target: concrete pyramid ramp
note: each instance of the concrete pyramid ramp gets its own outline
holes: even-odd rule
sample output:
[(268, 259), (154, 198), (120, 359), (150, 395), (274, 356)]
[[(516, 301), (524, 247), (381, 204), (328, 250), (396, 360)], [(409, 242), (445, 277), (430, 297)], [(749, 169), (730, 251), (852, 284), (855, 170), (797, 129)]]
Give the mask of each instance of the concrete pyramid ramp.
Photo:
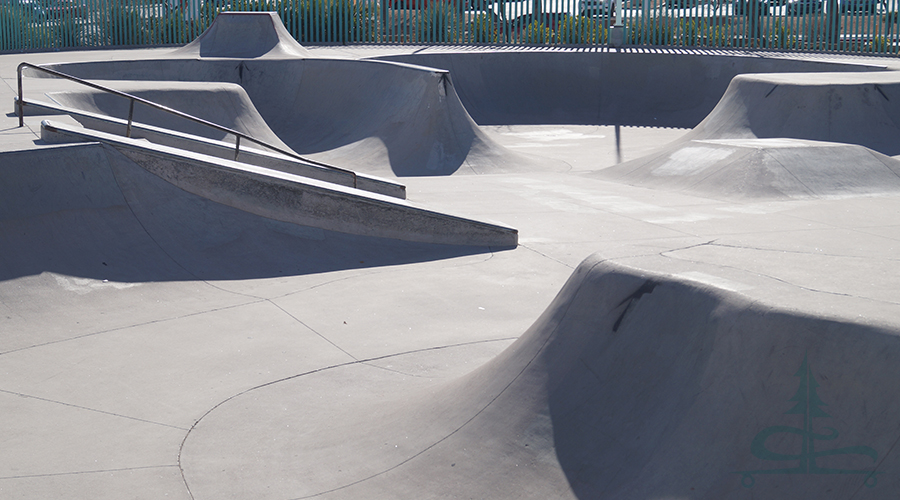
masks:
[(291, 36), (275, 12), (223, 12), (218, 14), (212, 25), (194, 41), (175, 51), (174, 56), (192, 56), (220, 58), (298, 57), (307, 57), (309, 52)]
[(518, 341), (492, 361), (462, 378), (436, 386), (355, 363), (256, 387), (221, 403), (196, 424), (182, 446), (181, 467), (194, 498), (595, 498), (638, 499), (681, 498), (718, 500), (724, 498), (893, 498), (900, 484), (900, 455), (897, 451), (900, 371), (900, 343), (896, 332), (840, 319), (819, 319), (765, 305), (703, 284), (612, 265), (594, 256), (582, 263), (547, 310)]
[(893, 73), (822, 73), (818, 74), (782, 74), (740, 75), (735, 78), (715, 109), (696, 127), (682, 138), (653, 154), (600, 171), (595, 175), (636, 185), (688, 191), (718, 198), (761, 198), (774, 199), (866, 195), (900, 191), (900, 162), (890, 157), (900, 152), (900, 77)]

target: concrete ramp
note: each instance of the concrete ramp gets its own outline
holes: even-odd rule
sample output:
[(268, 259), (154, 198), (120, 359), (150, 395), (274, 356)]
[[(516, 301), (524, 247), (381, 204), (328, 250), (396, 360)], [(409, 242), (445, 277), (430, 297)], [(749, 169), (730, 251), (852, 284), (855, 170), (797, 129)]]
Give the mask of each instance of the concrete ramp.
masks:
[(173, 52), (173, 57), (232, 58), (289, 57), (308, 57), (308, 51), (292, 37), (275, 12), (223, 12), (218, 14), (212, 25), (194, 41)]
[[(58, 70), (86, 79), (130, 80), (122, 83), (106, 82), (113, 88), (131, 89), (137, 95), (159, 102), (264, 139), (275, 136), (293, 151), (316, 160), (376, 175), (428, 176), (546, 170), (562, 171), (570, 168), (566, 163), (515, 153), (499, 145), (479, 129), (460, 102), (448, 71), (392, 62), (298, 58), (280, 60), (264, 59), (242, 60), (179, 60), (103, 63), (80, 63), (53, 66)], [(52, 96), (61, 104), (91, 110), (108, 109), (118, 117), (127, 112), (127, 104), (116, 99), (95, 97), (92, 92), (73, 92)], [(140, 122), (198, 135), (209, 134), (171, 117), (144, 113)], [(241, 86), (251, 104), (247, 103), (236, 86)], [(210, 93), (202, 96), (204, 85), (209, 85)], [(152, 80), (133, 84), (132, 79)]]
[[(135, 283), (191, 282), (195, 280), (236, 280), (318, 274), (350, 269), (397, 265), (487, 252), (488, 248), (428, 244), (348, 234), (284, 222), (257, 215), (194, 195), (147, 171), (115, 149), (95, 142), (0, 153), (0, 254), (0, 281), (50, 273), (73, 277), (82, 283), (75, 298), (91, 289), (104, 288), (117, 293)], [(12, 338), (31, 344), (24, 330), (12, 330)], [(71, 331), (71, 321), (63, 313), (64, 331)], [(88, 300), (77, 307), (87, 309), (97, 304)], [(140, 314), (127, 308), (123, 314)], [(173, 287), (162, 293), (168, 297)], [(72, 297), (62, 300), (67, 305)]]
[[(533, 157), (505, 149), (480, 130), (460, 101), (449, 71), (396, 62), (365, 60), (310, 58), (285, 39), (286, 30), (274, 13), (223, 13), (198, 40), (173, 52), (169, 58), (154, 60), (89, 62), (51, 65), (52, 69), (90, 80), (141, 80), (167, 83), (145, 88), (140, 92), (162, 102), (177, 104), (196, 110), (199, 115), (236, 113), (211, 122), (247, 126), (238, 129), (266, 139), (272, 130), (292, 150), (320, 161), (378, 175), (415, 176), (437, 176), (458, 173), (482, 173), (569, 170), (564, 162)], [(114, 108), (120, 118), (122, 106), (88, 93), (87, 97), (59, 96), (59, 102), (71, 107)], [(141, 118), (144, 123), (196, 134), (165, 116), (158, 119)], [(231, 91), (223, 92), (226, 83), (241, 85), (252, 102), (251, 107)], [(191, 81), (209, 85), (210, 95), (202, 96), (188, 85), (168, 83)], [(257, 109), (261, 118), (249, 118), (250, 107)]]
[(625, 51), (500, 49), (465, 50), (461, 51), (433, 48), (411, 53), (382, 56), (377, 58), (450, 70), (460, 98), (473, 119), (481, 125), (538, 124), (592, 124), (692, 128), (711, 112), (736, 75), (755, 73), (862, 72), (885, 71), (885, 66), (869, 61), (856, 63), (820, 58), (785, 57), (770, 53), (766, 54), (722, 51), (715, 54), (664, 49), (633, 48)]
[(541, 317), (508, 350), (470, 374), (440, 386), (425, 386), (397, 395), (382, 381), (377, 392), (344, 390), (345, 384), (359, 384), (358, 366), (345, 366), (265, 385), (240, 394), (213, 409), (196, 424), (181, 448), (181, 467), (194, 498), (544, 498), (689, 499), (758, 498), (893, 498), (900, 484), (900, 427), (895, 416), (900, 412), (900, 341), (897, 332), (840, 318), (822, 319), (756, 302), (705, 284), (609, 264), (594, 256), (583, 262)]
[(458, 173), (490, 173), (567, 168), (559, 162), (543, 160), (511, 152), (497, 144), (480, 130), (460, 102), (448, 71), (396, 63), (326, 59), (304, 59), (281, 64), (276, 72), (271, 65), (247, 64), (242, 83), (261, 114), (283, 141), (297, 152), (319, 160), (377, 174), (393, 173), (398, 176), (428, 176)]
[(682, 138), (651, 155), (599, 171), (594, 175), (640, 186), (686, 191), (716, 198), (752, 198), (775, 199), (850, 196), (900, 192), (900, 161), (890, 157), (900, 152), (900, 78), (893, 73), (821, 73), (817, 74), (784, 74), (740, 75), (735, 77), (722, 99), (708, 117)]
[(680, 141), (654, 154), (605, 169), (590, 175), (638, 186), (687, 192), (717, 199), (766, 199), (773, 200), (840, 197), (882, 194), (900, 191), (900, 161), (868, 149), (862, 146), (791, 139), (720, 139), (708, 140)]
[[(153, 143), (214, 157), (233, 160), (239, 157), (240, 162), (279, 171), (390, 196), (402, 199), (406, 199), (406, 186), (389, 180), (351, 171), (301, 160), (284, 154), (243, 146), (238, 149), (235, 144), (211, 139), (135, 122), (131, 122), (131, 138), (145, 139)], [(128, 121), (108, 116), (44, 102), (23, 99), (25, 114), (49, 115), (64, 114), (74, 118), (87, 128), (77, 135), (89, 141), (94, 140), (91, 136), (94, 130), (124, 137), (128, 127)]]
[[(100, 84), (121, 91), (246, 134), (284, 149), (289, 149), (269, 127), (257, 110), (250, 98), (241, 86), (233, 83), (215, 82), (185, 82), (179, 81), (153, 82), (127, 81), (95, 81)], [(128, 118), (130, 101), (117, 95), (84, 87), (73, 90), (46, 93), (47, 98), (61, 106), (124, 120)], [(229, 134), (177, 116), (137, 103), (134, 108), (133, 120), (137, 122), (202, 137), (234, 143), (236, 138)], [(74, 118), (86, 126), (90, 126), (106, 132), (113, 132), (100, 123), (75, 115)]]
[(872, 73), (765, 74), (751, 75), (740, 75), (734, 78), (717, 106), (690, 134), (690, 139), (779, 138), (790, 138), (861, 145), (889, 156), (900, 155), (900, 76), (895, 72)]
[(188, 192), (209, 200), (275, 220), (346, 233), (428, 243), (480, 246), (514, 247), (517, 243), (517, 231), (509, 227), (469, 219), (435, 211), (392, 197), (281, 172), (112, 135), (75, 128), (45, 120), (42, 124), (42, 138), (47, 142), (95, 140), (106, 143), (149, 172)]

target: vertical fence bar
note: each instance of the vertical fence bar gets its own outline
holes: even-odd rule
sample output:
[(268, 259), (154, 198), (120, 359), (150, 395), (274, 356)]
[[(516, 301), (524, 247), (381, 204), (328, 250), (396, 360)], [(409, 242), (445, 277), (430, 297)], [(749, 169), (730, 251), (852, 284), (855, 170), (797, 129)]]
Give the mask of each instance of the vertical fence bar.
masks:
[[(591, 47), (608, 43), (608, 31), (614, 18), (612, 2), (622, 1), (621, 20), (626, 27), (627, 44), (674, 47), (743, 48), (794, 51), (823, 51), (843, 53), (897, 54), (897, 0), (880, 4), (872, 0), (824, 0), (820, 3), (791, 3), (781, 0), (613, 0), (598, 13), (590, 0), (586, 11), (580, 8), (578, 0), (468, 0), (420, 0), (232, 0), (226, 8), (237, 10), (274, 10), (294, 37), (303, 43), (480, 44), (580, 46)], [(189, 42), (207, 28), (221, 7), (212, 0), (101, 0), (80, 0), (76, 7), (61, 2), (43, 10), (11, 2), (0, 4), (0, 51), (60, 48), (181, 44)]]

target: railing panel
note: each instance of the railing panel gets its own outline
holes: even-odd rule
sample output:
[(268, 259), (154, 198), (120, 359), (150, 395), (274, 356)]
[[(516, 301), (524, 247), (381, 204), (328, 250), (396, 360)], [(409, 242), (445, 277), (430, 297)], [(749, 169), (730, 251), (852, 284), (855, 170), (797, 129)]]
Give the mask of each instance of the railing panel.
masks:
[(187, 43), (201, 34), (221, 11), (275, 11), (295, 38), (303, 44), (455, 44), (598, 46), (607, 45), (610, 27), (616, 23), (616, 2), (622, 1), (622, 23), (626, 44), (642, 46), (775, 49), (789, 51), (825, 51), (851, 53), (896, 54), (900, 45), (897, 41), (900, 0), (0, 0), (0, 51), (52, 50), (61, 48), (177, 45)]

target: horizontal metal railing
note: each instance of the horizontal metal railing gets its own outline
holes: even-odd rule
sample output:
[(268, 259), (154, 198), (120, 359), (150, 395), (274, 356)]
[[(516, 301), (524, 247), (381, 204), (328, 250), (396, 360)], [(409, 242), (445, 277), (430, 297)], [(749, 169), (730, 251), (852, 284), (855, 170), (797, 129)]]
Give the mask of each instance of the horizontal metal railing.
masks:
[(92, 82), (48, 68), (22, 61), (17, 68), (17, 89), (18, 93), (17, 110), (19, 121), (19, 127), (24, 127), (24, 113), (23, 70), (27, 68), (42, 72), (98, 90), (125, 98), (129, 100), (129, 109), (125, 137), (131, 137), (135, 102), (205, 126), (235, 136), (235, 147), (234, 160), (238, 159), (240, 151), (240, 144), (242, 139), (302, 162), (324, 168), (344, 173), (352, 177), (353, 181), (353, 187), (357, 187), (357, 176), (354, 171), (312, 160), (285, 149), (255, 138), (249, 135), (142, 98)]
[(184, 44), (199, 36), (222, 10), (276, 11), (292, 34), (300, 43), (345, 44), (379, 43), (400, 44), (456, 44), (602, 46), (608, 43), (610, 26), (615, 23), (616, 2), (622, 2), (620, 19), (626, 44), (641, 46), (725, 48), (747, 48), (854, 53), (896, 54), (900, 48), (900, 0), (0, 0), (0, 51), (38, 50), (71, 47), (147, 46)]

